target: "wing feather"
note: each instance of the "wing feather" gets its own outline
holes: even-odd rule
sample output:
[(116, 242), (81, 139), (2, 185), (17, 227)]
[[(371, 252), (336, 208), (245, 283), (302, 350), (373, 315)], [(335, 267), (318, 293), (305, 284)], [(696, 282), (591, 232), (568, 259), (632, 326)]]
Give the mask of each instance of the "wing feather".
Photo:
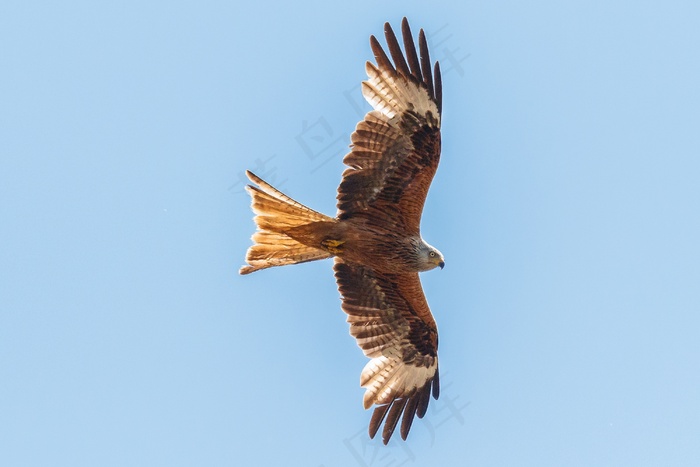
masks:
[(335, 274), (343, 302), (342, 307), (347, 314), (351, 334), (370, 360), (362, 371), (360, 383), (366, 389), (363, 401), (365, 408), (377, 405), (371, 420), (369, 433), (372, 438), (386, 417), (382, 436), (384, 444), (388, 442), (397, 425), (398, 419), (402, 416), (401, 435), (405, 440), (415, 415), (422, 417), (427, 409), (431, 389), (435, 387), (438, 376), (437, 345), (437, 328), (422, 291), (417, 273), (392, 275), (377, 272), (365, 266), (346, 262), (336, 257)]
[(404, 398), (395, 401), (392, 403), (386, 418), (382, 435), (383, 440), (384, 444), (387, 444), (393, 433), (398, 422), (400, 417), (404, 410), (409, 399)]
[(423, 81), (420, 64), (413, 40), (409, 24), (405, 16), (402, 21), (402, 33), (404, 41), (404, 46), (411, 71), (418, 82)]
[(439, 62), (436, 62), (434, 68), (434, 73), (435, 95), (435, 100), (438, 108), (438, 112), (442, 115), (442, 87), (441, 72)]
[(431, 65), (428, 47), (424, 31), (421, 29), (419, 33), (419, 45), (420, 53), (421, 67), (423, 71), (423, 82), (428, 89), (430, 95), (434, 98), (435, 96), (433, 84), (433, 80), (431, 70)]
[(366, 63), (366, 71), (369, 79), (361, 84), (363, 95), (374, 108), (357, 126), (352, 136), (352, 151), (345, 156), (344, 163), (348, 165), (338, 190), (338, 216), (340, 220), (356, 217), (382, 223), (384, 227), (411, 235), (419, 233), (421, 215), (429, 187), (438, 165), (440, 153), (440, 130), (442, 90), (439, 69), (436, 62), (435, 74), (431, 73), (430, 58), (424, 32), (419, 32), (419, 58), (408, 22), (404, 17), (402, 28), (404, 54), (390, 25), (385, 24), (385, 35), (390, 58), (374, 36), (369, 39), (377, 64)]
[(404, 415), (402, 419), (401, 428), (401, 436), (404, 441), (407, 437), (413, 422), (418, 404), (420, 401), (420, 392), (419, 395), (409, 399), (404, 410)]
[(369, 435), (372, 440), (376, 434), (378, 430), (381, 426), (389, 409), (391, 408), (391, 403), (386, 405), (377, 407), (374, 411), (371, 418), (369, 426)]
[(379, 68), (395, 73), (396, 71), (390, 61), (388, 57), (378, 41), (374, 35), (370, 35), (370, 45), (373, 52)]
[(396, 71), (403, 76), (409, 76), (411, 73), (408, 67), (408, 65), (402, 52), (398, 41), (388, 21), (385, 25), (385, 35), (390, 53), (396, 66)]
[[(429, 404), (431, 391), (431, 388), (428, 384), (421, 389), (419, 396), (419, 402), (416, 410), (416, 414), (419, 418), (423, 418), (427, 410)], [(436, 372), (436, 379), (438, 376)]]

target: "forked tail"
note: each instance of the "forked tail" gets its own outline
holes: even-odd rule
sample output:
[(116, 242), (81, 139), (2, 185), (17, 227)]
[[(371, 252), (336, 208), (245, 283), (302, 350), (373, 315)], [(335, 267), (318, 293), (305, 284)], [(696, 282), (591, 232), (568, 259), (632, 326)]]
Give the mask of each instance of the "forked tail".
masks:
[(247, 265), (240, 268), (239, 274), (247, 274), (266, 268), (323, 259), (333, 256), (329, 251), (310, 245), (318, 245), (324, 231), (330, 231), (338, 221), (313, 210), (290, 198), (251, 172), (246, 170), (247, 177), (258, 186), (248, 185), (246, 189), (252, 198), (251, 208), (255, 214), (254, 220), (258, 229), (252, 236), (254, 244), (247, 250), (246, 259)]

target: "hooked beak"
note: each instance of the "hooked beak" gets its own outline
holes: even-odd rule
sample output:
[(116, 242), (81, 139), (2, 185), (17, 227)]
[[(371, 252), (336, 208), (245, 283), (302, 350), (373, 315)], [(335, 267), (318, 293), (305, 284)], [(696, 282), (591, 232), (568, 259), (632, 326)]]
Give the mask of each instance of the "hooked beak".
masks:
[(438, 266), (441, 268), (439, 269), (443, 269), (445, 265), (445, 262), (444, 261), (440, 261), (438, 264)]

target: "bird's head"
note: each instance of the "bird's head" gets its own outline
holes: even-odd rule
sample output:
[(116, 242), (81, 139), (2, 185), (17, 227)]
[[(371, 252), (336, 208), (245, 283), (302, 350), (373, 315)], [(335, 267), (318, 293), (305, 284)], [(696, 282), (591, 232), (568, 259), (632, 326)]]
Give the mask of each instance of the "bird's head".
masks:
[(423, 241), (421, 241), (418, 252), (419, 268), (420, 271), (425, 271), (433, 269), (437, 267), (444, 268), (445, 262), (444, 257), (440, 251)]

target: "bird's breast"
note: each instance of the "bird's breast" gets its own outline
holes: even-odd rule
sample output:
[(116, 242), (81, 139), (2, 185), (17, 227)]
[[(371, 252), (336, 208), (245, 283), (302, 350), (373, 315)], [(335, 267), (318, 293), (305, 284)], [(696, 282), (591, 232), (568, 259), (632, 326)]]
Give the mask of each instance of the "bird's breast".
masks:
[(376, 271), (393, 274), (400, 274), (418, 271), (415, 266), (415, 249), (413, 239), (408, 236), (402, 235), (400, 231), (376, 228), (365, 224), (358, 224), (347, 222), (343, 230), (343, 249), (337, 256), (346, 261), (361, 264)]

